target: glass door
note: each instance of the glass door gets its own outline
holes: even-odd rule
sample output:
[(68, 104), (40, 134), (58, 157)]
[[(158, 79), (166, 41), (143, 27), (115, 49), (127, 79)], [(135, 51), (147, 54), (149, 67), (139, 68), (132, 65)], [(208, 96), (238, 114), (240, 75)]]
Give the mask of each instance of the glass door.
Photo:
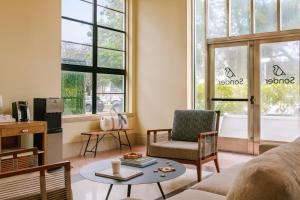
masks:
[(251, 98), (252, 90), (252, 75), (253, 77), (252, 68), (252, 46), (250, 42), (243, 43), (215, 45), (209, 45), (209, 64), (210, 84), (208, 104), (211, 109), (220, 110), (221, 114), (219, 140), (219, 149), (221, 150), (245, 153), (253, 153), (253, 128), (252, 123), (253, 113), (252, 109), (254, 101), (254, 97)]
[(259, 67), (255, 73), (259, 77), (259, 84), (254, 88), (257, 88), (257, 96), (260, 96), (260, 124), (257, 135), (255, 133), (255, 141), (269, 141), (290, 142), (300, 136), (300, 89), (299, 85), (300, 65), (300, 37), (292, 39), (279, 39), (263, 40), (255, 42), (255, 52), (257, 52), (255, 58)]

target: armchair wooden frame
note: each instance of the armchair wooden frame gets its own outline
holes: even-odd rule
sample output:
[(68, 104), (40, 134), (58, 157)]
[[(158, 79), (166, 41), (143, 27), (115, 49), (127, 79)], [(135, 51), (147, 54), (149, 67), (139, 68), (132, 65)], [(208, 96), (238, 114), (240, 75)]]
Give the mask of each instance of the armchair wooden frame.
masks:
[[(0, 199), (7, 199), (12, 200), (16, 199), (21, 200), (19, 199), (46, 200), (51, 199), (72, 200), (71, 177), (70, 173), (71, 167), (69, 161), (62, 162), (53, 164), (34, 167), (5, 173), (0, 173), (0, 180), (3, 179), (10, 178), (18, 176), (27, 175), (22, 179), (13, 181), (6, 183), (0, 183)], [(47, 173), (48, 170), (60, 168), (61, 166), (65, 169), (59, 171), (48, 174)], [(58, 185), (64, 188), (55, 189)], [(35, 176), (27, 176), (30, 174), (34, 174), (37, 173)], [(38, 185), (35, 184), (38, 183)]]
[(35, 146), (34, 148), (23, 149), (12, 151), (0, 153), (0, 173), (4, 173), (5, 172), (18, 170), (26, 168), (38, 166), (38, 150)]
[[(172, 159), (174, 160), (181, 163), (185, 164), (189, 164), (196, 165), (197, 169), (197, 176), (198, 182), (200, 182), (202, 178), (202, 165), (208, 162), (213, 161), (214, 161), (216, 168), (217, 172), (219, 173), (220, 171), (218, 159), (218, 152), (213, 153), (207, 156), (203, 156), (201, 155), (206, 155), (205, 152), (205, 148), (203, 148), (204, 152), (201, 149), (202, 142), (209, 136), (215, 136), (212, 138), (217, 138), (213, 141), (216, 148), (217, 148), (218, 143), (217, 136), (218, 138), (219, 129), (220, 115), (220, 111), (215, 111), (216, 113), (216, 130), (214, 131), (208, 132), (198, 133), (198, 160), (194, 160), (176, 159)], [(168, 132), (168, 140), (171, 141), (172, 139), (172, 129), (155, 129), (151, 130), (147, 130), (147, 156), (152, 156), (150, 155), (149, 154), (149, 149), (151, 138), (152, 133), (153, 135), (153, 142), (156, 143), (157, 141), (157, 136), (159, 133)]]

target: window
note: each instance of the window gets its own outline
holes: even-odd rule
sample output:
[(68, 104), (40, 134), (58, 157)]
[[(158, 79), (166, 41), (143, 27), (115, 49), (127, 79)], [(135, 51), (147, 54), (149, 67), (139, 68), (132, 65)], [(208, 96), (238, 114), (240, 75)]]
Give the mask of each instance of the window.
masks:
[(272, 32), (277, 30), (277, 0), (254, 0), (254, 6), (255, 26), (255, 32), (257, 33), (268, 32)]
[(205, 92), (205, 57), (206, 53), (205, 48), (205, 23), (203, 19), (205, 18), (205, 0), (200, 0), (195, 2), (195, 9), (194, 9), (196, 14), (194, 19), (195, 21), (195, 31), (194, 40), (195, 44), (194, 55), (194, 67), (195, 65), (194, 74), (194, 83), (195, 91), (194, 89), (195, 103), (195, 108), (198, 109), (204, 109), (205, 107), (205, 97), (206, 99)]
[(210, 38), (223, 37), (227, 35), (227, 25), (228, 21), (227, 18), (227, 0), (209, 0), (208, 3), (208, 37)]
[(300, 29), (300, 1), (298, 0), (283, 0), (285, 1), (281, 1), (281, 12), (282, 12), (281, 16), (282, 24), (282, 28), (283, 30), (296, 29)]
[(251, 2), (250, 0), (231, 0), (231, 30), (230, 34), (233, 35), (240, 35), (249, 34), (250, 32), (251, 21), (250, 20), (251, 12), (250, 14)]
[(65, 106), (65, 115), (70, 115), (106, 112), (114, 109), (120, 112), (125, 111), (126, 77), (126, 0), (62, 0), (62, 32), (61, 51), (62, 73), (62, 96)]

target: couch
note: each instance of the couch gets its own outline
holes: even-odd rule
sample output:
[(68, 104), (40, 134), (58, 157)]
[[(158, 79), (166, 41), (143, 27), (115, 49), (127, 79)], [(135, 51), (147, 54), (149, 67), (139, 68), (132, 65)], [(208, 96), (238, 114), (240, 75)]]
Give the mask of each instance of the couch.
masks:
[[(246, 163), (241, 163), (223, 171), (195, 185), (191, 188), (169, 199), (170, 200), (300, 200), (300, 137), (298, 139), (290, 143), (277, 146), (273, 144), (270, 145), (266, 144), (260, 148), (260, 155)], [(262, 151), (266, 149), (266, 153)]]

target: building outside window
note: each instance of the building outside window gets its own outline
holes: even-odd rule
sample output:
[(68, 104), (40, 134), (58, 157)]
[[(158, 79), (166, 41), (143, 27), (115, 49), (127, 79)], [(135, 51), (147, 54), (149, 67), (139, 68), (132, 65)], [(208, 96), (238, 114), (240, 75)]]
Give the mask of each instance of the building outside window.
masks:
[(102, 112), (108, 112), (114, 109), (119, 112), (124, 112), (126, 107), (126, 58), (127, 54), (126, 49), (127, 42), (126, 29), (126, 0), (62, 0), (62, 31), (61, 52), (62, 74), (61, 78), (62, 84), (61, 90), (65, 105), (65, 115), (89, 114), (94, 114)]

